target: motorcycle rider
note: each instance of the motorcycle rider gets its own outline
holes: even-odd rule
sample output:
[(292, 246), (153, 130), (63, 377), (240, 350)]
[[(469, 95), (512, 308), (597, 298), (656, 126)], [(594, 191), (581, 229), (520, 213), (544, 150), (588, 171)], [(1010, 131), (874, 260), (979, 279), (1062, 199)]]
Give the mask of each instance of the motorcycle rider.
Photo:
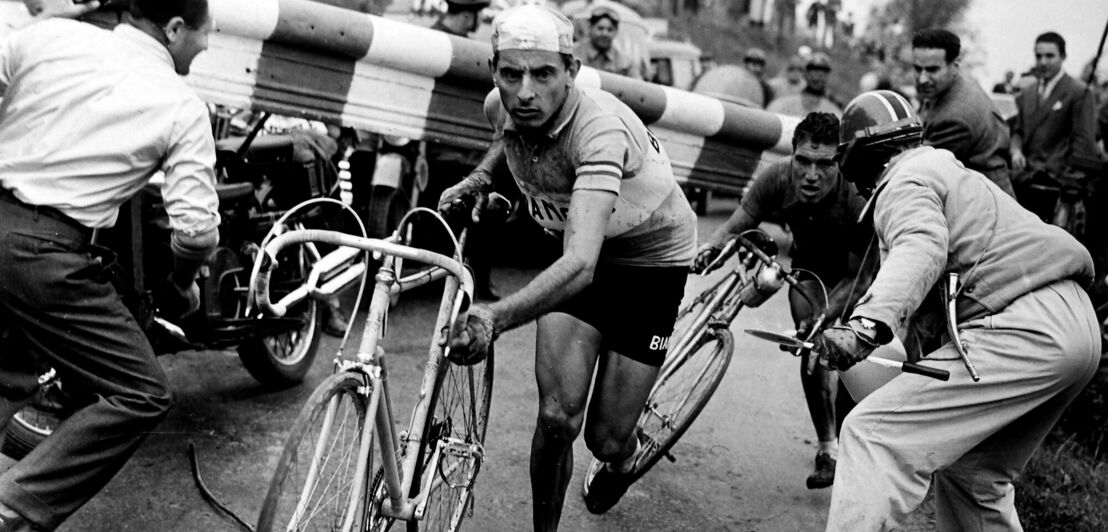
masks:
[[(956, 345), (946, 336), (921, 362), (950, 372), (949, 382), (901, 374), (859, 402), (842, 425), (840, 453), (826, 530), (868, 531), (893, 529), (922, 502), (930, 487), (934, 490), (938, 530), (1020, 530), (1012, 484), (1061, 414), (1096, 372), (1101, 346), (1099, 326), (1084, 286), (1092, 280), (1093, 266), (1088, 251), (1063, 229), (1042, 222), (980, 173), (968, 169), (947, 150), (921, 145), (921, 121), (905, 99), (892, 91), (871, 91), (854, 98), (843, 113), (838, 159), (844, 173), (869, 199), (866, 212), (879, 238), (881, 265), (873, 282), (845, 324), (825, 329), (814, 347), (832, 367), (844, 370), (867, 357), (907, 321), (911, 329), (936, 310), (925, 298), (934, 287), (956, 275), (962, 283), (955, 293), (956, 318), (947, 327), (959, 331), (965, 345)], [(981, 378), (975, 382), (961, 360), (965, 350)]]
[(6, 345), (0, 390), (0, 418), (5, 427), (12, 414), (34, 396), (38, 357), (52, 365), (84, 407), (77, 410), (28, 456), (0, 475), (0, 531), (53, 530), (105, 486), (166, 414), (172, 402), (169, 383), (147, 339), (104, 274), (113, 255), (89, 244), (95, 229), (115, 224), (119, 207), (161, 170), (166, 175), (162, 191), (173, 232), (171, 242), (176, 268), (159, 293), (163, 313), (175, 317), (195, 311), (200, 303), (195, 274), (218, 242), (218, 200), (215, 189), (215, 147), (206, 106), (182, 80), (195, 56), (206, 48), (212, 25), (206, 0), (134, 0), (124, 22), (111, 31), (51, 15), (76, 16), (100, 4), (77, 5), (73, 0), (32, 0), (29, 6), (40, 10), (36, 22), (9, 35), (0, 44), (0, 220), (0, 321), (11, 326), (17, 345)]

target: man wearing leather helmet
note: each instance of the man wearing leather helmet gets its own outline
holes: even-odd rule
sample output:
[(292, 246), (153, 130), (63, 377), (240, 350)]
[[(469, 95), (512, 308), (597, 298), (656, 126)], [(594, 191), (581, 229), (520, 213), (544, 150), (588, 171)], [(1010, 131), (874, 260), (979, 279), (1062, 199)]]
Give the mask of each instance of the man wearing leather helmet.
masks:
[(973, 381), (957, 347), (946, 337), (921, 363), (950, 371), (949, 382), (902, 374), (865, 398), (844, 421), (827, 530), (865, 531), (894, 529), (933, 487), (939, 530), (1020, 530), (1012, 484), (1054, 423), (1096, 371), (1100, 347), (1099, 327), (1084, 287), (1092, 280), (1092, 263), (1087, 251), (1065, 231), (1041, 221), (977, 172), (968, 169), (947, 150), (921, 145), (921, 123), (907, 101), (891, 91), (871, 91), (854, 98), (844, 111), (838, 156), (844, 175), (870, 198), (864, 215), (871, 219), (879, 239), (881, 266), (873, 283), (846, 323), (825, 330), (814, 347), (829, 365), (845, 371), (888, 340), (906, 321), (910, 328), (934, 309), (928, 293), (955, 275), (962, 281), (955, 294), (956, 325), (966, 352), (981, 378)]

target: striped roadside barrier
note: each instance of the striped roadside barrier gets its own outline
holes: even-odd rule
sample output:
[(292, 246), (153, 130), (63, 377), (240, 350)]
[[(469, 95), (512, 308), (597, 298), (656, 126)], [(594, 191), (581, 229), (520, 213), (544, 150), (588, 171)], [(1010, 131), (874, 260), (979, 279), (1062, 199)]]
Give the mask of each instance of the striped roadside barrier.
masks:
[[(492, 132), (481, 110), (484, 97), (492, 87), (488, 64), (492, 49), (487, 42), (464, 39), (430, 29), (307, 0), (209, 0), (216, 27), (208, 51), (198, 56), (187, 79), (206, 102), (238, 108), (249, 108), (472, 149), (486, 148)], [(757, 170), (790, 153), (792, 132), (798, 120), (696, 94), (585, 68), (580, 73), (576, 83), (609, 91), (631, 107), (665, 145), (678, 179), (689, 185), (741, 193)], [(0, 17), (18, 11), (26, 16), (21, 2), (5, 0), (0, 1)]]

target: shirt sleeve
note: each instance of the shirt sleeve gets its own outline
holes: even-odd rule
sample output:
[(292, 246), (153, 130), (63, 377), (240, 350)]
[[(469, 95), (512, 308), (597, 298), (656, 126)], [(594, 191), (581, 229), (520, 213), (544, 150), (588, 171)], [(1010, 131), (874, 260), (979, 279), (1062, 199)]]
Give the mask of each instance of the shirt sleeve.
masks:
[(214, 167), (216, 159), (215, 144), (206, 110), (199, 100), (190, 101), (182, 109), (169, 142), (166, 158), (163, 168), (165, 179), (162, 189), (163, 196), (172, 229), (191, 236), (217, 229), (220, 219), (218, 212), (218, 197), (216, 192)]
[(769, 218), (783, 202), (780, 192), (779, 182), (784, 171), (788, 168), (787, 164), (778, 163), (770, 166), (755, 178), (748, 191), (743, 195), (740, 206), (746, 213), (756, 220), (763, 221)]
[(637, 144), (630, 133), (619, 118), (613, 115), (604, 115), (596, 118), (586, 125), (577, 141), (575, 151), (577, 155), (574, 190), (599, 190), (612, 192), (618, 195), (621, 183), (632, 157), (642, 158), (642, 152), (636, 149)]

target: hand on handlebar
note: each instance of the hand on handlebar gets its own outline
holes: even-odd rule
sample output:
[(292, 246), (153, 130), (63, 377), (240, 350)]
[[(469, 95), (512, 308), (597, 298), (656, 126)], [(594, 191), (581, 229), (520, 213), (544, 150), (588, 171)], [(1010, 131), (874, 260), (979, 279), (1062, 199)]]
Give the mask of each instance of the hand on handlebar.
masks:
[(697, 250), (695, 259), (691, 268), (691, 273), (708, 273), (705, 269), (717, 258), (725, 246), (721, 243), (715, 242), (708, 242), (700, 245)]
[(484, 174), (484, 172), (475, 171), (458, 183), (444, 190), (439, 199), (438, 208), (439, 212), (449, 220), (457, 218), (468, 210), (470, 218), (474, 224), (479, 222), (483, 211), (489, 202), (489, 194), (492, 190), (491, 183)]
[(853, 328), (849, 323), (845, 325), (837, 325), (826, 329), (813, 340), (815, 345), (813, 349), (819, 356), (809, 358), (809, 372), (814, 368), (814, 364), (819, 360), (835, 370), (846, 370), (869, 356), (875, 349), (877, 345), (864, 337)]
[(486, 356), (495, 338), (494, 323), (495, 315), (489, 307), (484, 305), (475, 305), (470, 308), (466, 317), (455, 322), (449, 335), (448, 346), (449, 350), (448, 357), (452, 362), (462, 365), (470, 365), (482, 361)]

